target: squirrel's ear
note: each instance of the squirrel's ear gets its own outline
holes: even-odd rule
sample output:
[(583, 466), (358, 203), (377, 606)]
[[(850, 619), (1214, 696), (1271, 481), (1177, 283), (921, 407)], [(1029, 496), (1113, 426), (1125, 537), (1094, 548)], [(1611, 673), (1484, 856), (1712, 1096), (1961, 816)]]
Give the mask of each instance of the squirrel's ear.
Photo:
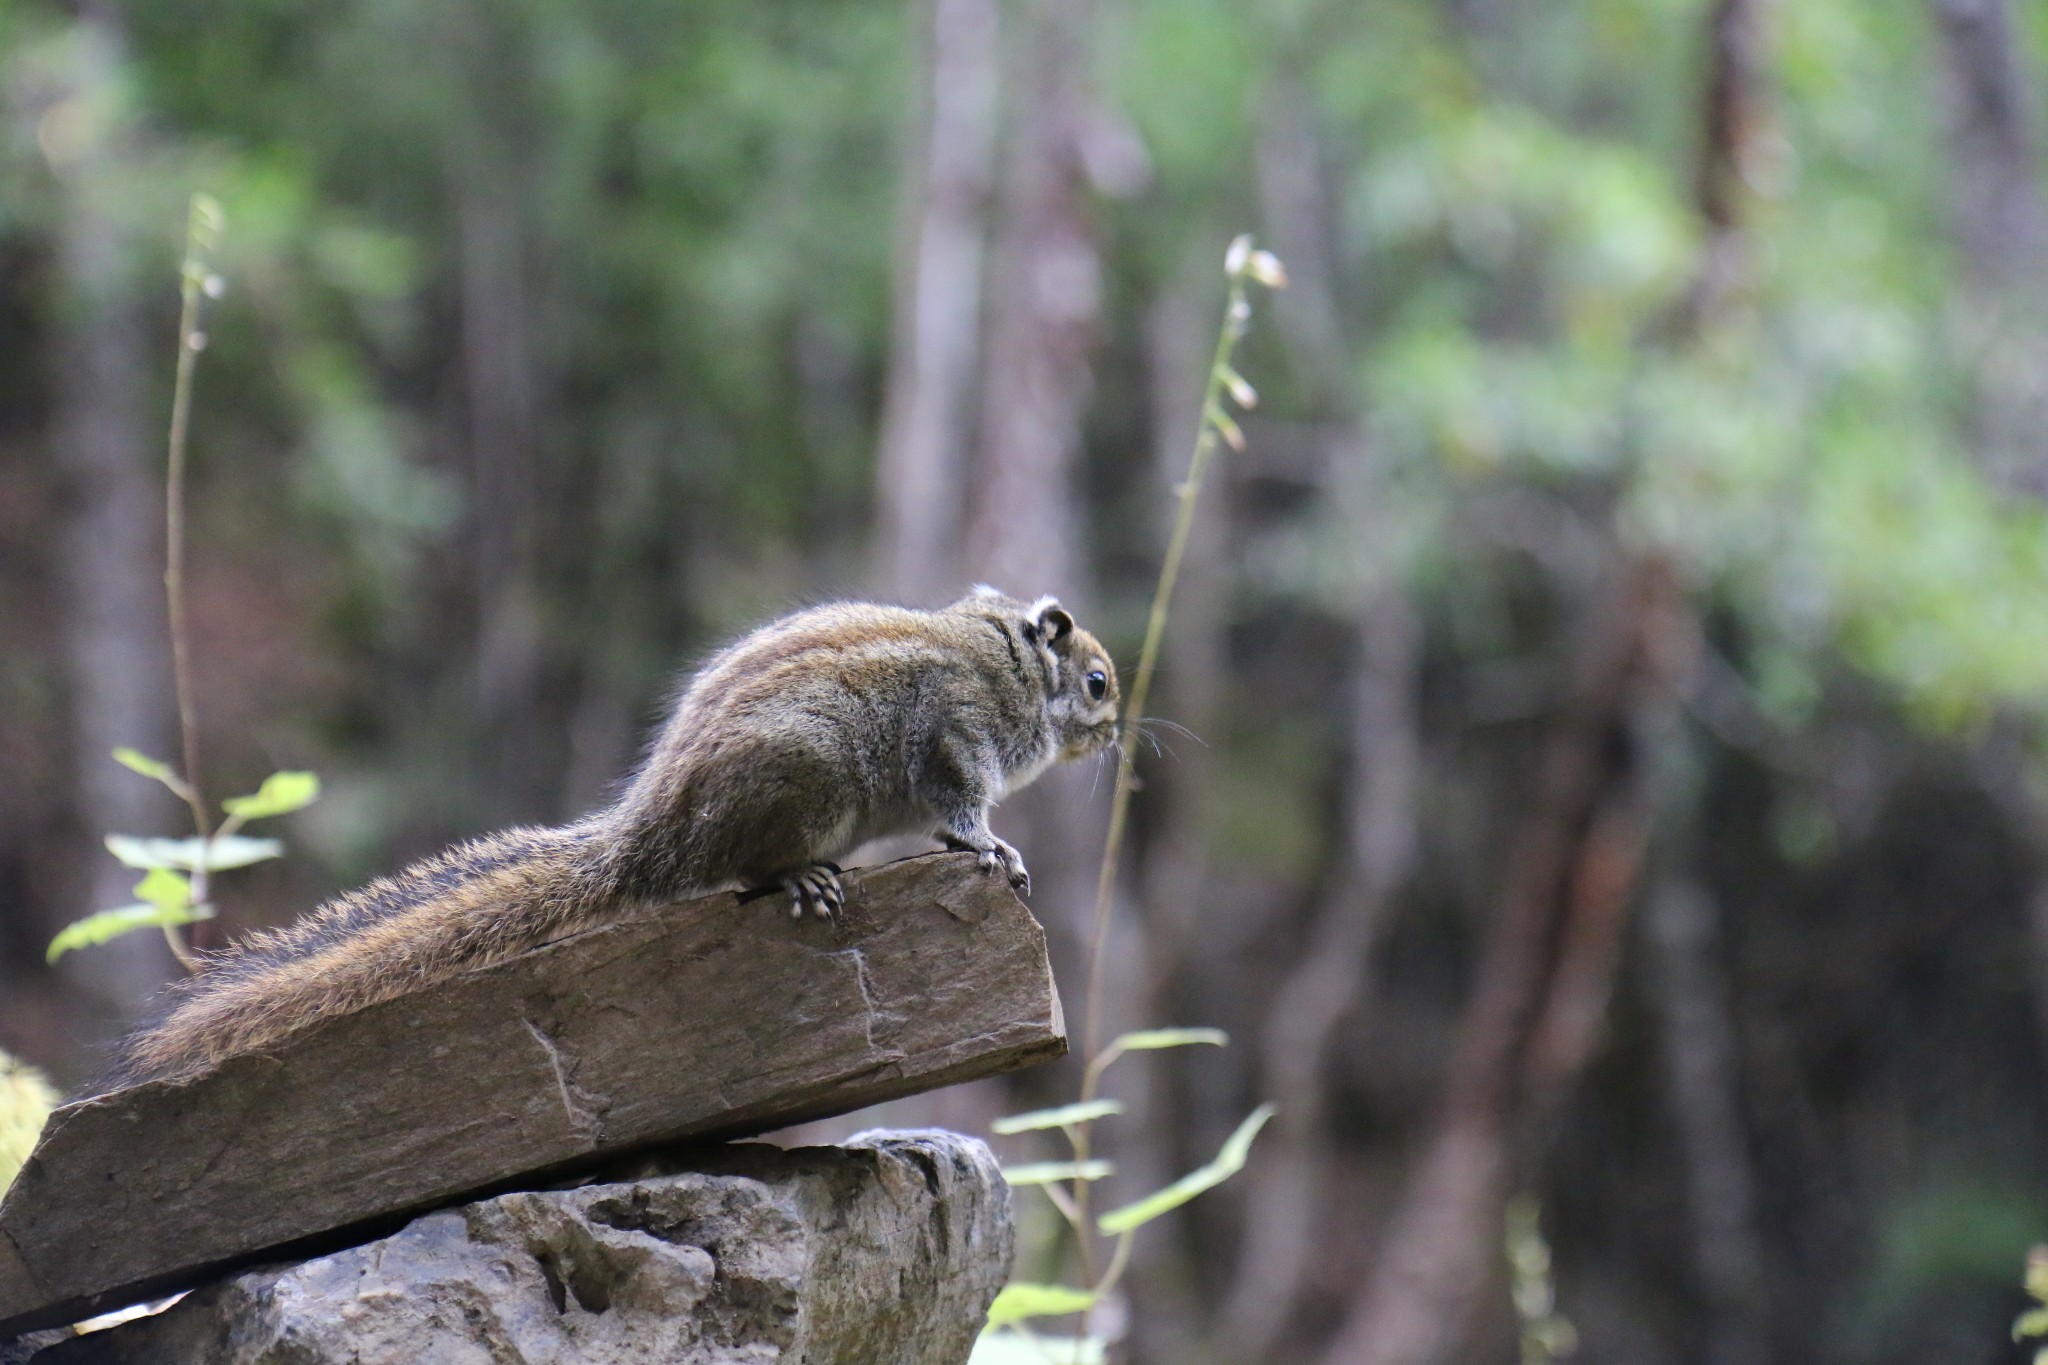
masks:
[(1036, 626), (1048, 644), (1055, 644), (1073, 631), (1074, 619), (1060, 605), (1057, 598), (1046, 596), (1033, 603), (1029, 611), (1032, 624)]

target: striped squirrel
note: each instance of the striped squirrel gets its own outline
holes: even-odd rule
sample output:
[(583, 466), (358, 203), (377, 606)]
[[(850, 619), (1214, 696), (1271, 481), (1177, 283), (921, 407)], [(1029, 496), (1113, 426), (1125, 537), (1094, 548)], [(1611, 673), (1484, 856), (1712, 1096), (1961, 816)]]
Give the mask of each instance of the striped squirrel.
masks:
[(836, 860), (871, 838), (929, 832), (1027, 892), (1030, 878), (1016, 849), (990, 832), (989, 808), (1058, 761), (1085, 758), (1113, 744), (1119, 693), (1114, 666), (1102, 648), (1051, 596), (1027, 604), (983, 587), (941, 611), (846, 603), (803, 610), (760, 628), (709, 659), (681, 693), (644, 759), (612, 805), (563, 828), (518, 828), (469, 842), (329, 901), (290, 926), (250, 935), (171, 990), (164, 1013), (123, 1040), (99, 1089), (197, 1075), (228, 1055), (264, 1048), (307, 1026), (487, 964), (640, 906), (734, 885), (785, 889), (793, 913), (829, 916), (844, 904)]

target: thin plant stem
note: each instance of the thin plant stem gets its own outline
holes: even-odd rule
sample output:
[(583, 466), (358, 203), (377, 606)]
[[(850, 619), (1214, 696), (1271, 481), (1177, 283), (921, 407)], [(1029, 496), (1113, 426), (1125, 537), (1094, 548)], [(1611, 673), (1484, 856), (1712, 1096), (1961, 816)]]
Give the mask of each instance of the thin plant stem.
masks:
[[(1096, 1280), (1094, 1265), (1094, 1237), (1089, 1228), (1089, 1181), (1076, 1178), (1060, 1210), (1074, 1229), (1076, 1250), (1080, 1263), (1081, 1282), (1093, 1284)], [(1066, 1132), (1076, 1163), (1086, 1163), (1090, 1158), (1092, 1122), (1084, 1122), (1068, 1126)], [(1047, 1185), (1048, 1192), (1055, 1187)]]
[[(1223, 405), (1226, 391), (1248, 408), (1256, 396), (1231, 367), (1230, 360), (1250, 318), (1247, 283), (1254, 279), (1274, 287), (1284, 287), (1285, 273), (1270, 253), (1252, 251), (1250, 237), (1235, 239), (1226, 260), (1228, 299), (1203, 394), (1199, 424), (1186, 475), (1179, 485), (1177, 513), (1156, 586), (1138, 666), (1122, 715), (1117, 769), (1105, 846), (1099, 873), (1091, 941), (1082, 1052), (1085, 1063), (1080, 1100), (1093, 1100), (1103, 1068), (1098, 1066), (1107, 937), (1134, 779), (1134, 761), (1171, 600), (1190, 535), (1203, 479), (1220, 438), (1241, 450), (1243, 436)], [(1083, 1281), (1094, 1283), (1092, 1237), (1086, 1233), (1090, 1182), (1076, 1179), (1070, 1197), (1076, 1211), (1077, 1243)], [(1068, 1131), (1078, 1163), (1090, 1157), (1089, 1125), (1081, 1124)], [(1106, 1286), (1119, 1273), (1129, 1245), (1126, 1238), (1103, 1281)]]
[(1114, 1286), (1127, 1265), (1134, 1233), (1128, 1229), (1118, 1234), (1118, 1239), (1113, 1252), (1111, 1261), (1100, 1281), (1093, 1282), (1093, 1292), (1099, 1297), (1105, 1294)]
[[(190, 408), (197, 355), (206, 342), (199, 325), (200, 302), (212, 279), (204, 258), (219, 236), (220, 211), (208, 196), (194, 195), (190, 205), (186, 250), (181, 273), (181, 305), (178, 348), (168, 446), (166, 493), (166, 589), (175, 693), (181, 738), (184, 794), (193, 817), (201, 848), (191, 880), (193, 905), (207, 904), (208, 860), (213, 828), (203, 795), (200, 743), (190, 665), (191, 650), (185, 603), (185, 485)], [(164, 934), (174, 956), (187, 971), (196, 971), (201, 964), (188, 947), (179, 926), (165, 925)]]
[[(1219, 438), (1215, 418), (1220, 412), (1230, 357), (1243, 331), (1248, 308), (1244, 278), (1240, 272), (1231, 279), (1228, 305), (1205, 387), (1201, 420), (1186, 476), (1179, 486), (1177, 514), (1153, 598), (1137, 671), (1125, 707), (1108, 830), (1098, 880), (1092, 936), (1082, 1052), (1091, 1063), (1099, 1050), (1105, 951), (1120, 855), (1128, 818), (1138, 734), (1156, 667), (1170, 602), (1191, 530), (1202, 479)], [(1082, 1100), (1093, 1098), (1092, 1086), (1097, 1077), (1092, 1070), (1084, 1079)]]

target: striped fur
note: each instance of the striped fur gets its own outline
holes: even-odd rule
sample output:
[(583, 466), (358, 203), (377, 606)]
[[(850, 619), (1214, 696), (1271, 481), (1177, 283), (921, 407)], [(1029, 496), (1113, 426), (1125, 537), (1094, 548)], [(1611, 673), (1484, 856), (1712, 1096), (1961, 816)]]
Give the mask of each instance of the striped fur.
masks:
[(289, 927), (250, 935), (170, 992), (160, 1016), (123, 1040), (101, 1090), (151, 1079), (188, 1079), (233, 1054), (265, 1048), (312, 1024), (500, 960), (638, 905), (734, 885), (785, 885), (875, 837), (929, 832), (1028, 885), (1020, 857), (988, 829), (989, 807), (1055, 762), (1094, 755), (1112, 743), (1118, 694), (1113, 664), (1051, 597), (1027, 604), (983, 588), (940, 612), (846, 603), (804, 610), (763, 627), (708, 660), (678, 698), (639, 768), (614, 805), (564, 829), (515, 829), (469, 842), (325, 903)]

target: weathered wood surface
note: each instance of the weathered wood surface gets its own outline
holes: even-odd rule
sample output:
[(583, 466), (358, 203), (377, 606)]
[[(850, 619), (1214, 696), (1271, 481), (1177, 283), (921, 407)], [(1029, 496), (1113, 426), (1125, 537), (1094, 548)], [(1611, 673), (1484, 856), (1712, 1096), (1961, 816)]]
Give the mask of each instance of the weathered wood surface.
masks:
[(269, 1053), (238, 1057), (185, 1084), (153, 1083), (59, 1108), (0, 1209), (0, 1336), (67, 1321), (195, 1283), (270, 1250), (535, 1177), (553, 1179), (622, 1151), (662, 1141), (746, 1135), (1045, 1060), (1065, 1051), (1064, 1027), (1039, 927), (1000, 879), (983, 874), (971, 855), (932, 855), (847, 875), (848, 907), (836, 922), (792, 921), (778, 898), (741, 903), (731, 893), (664, 908), (554, 943), (512, 961), (322, 1024)]

